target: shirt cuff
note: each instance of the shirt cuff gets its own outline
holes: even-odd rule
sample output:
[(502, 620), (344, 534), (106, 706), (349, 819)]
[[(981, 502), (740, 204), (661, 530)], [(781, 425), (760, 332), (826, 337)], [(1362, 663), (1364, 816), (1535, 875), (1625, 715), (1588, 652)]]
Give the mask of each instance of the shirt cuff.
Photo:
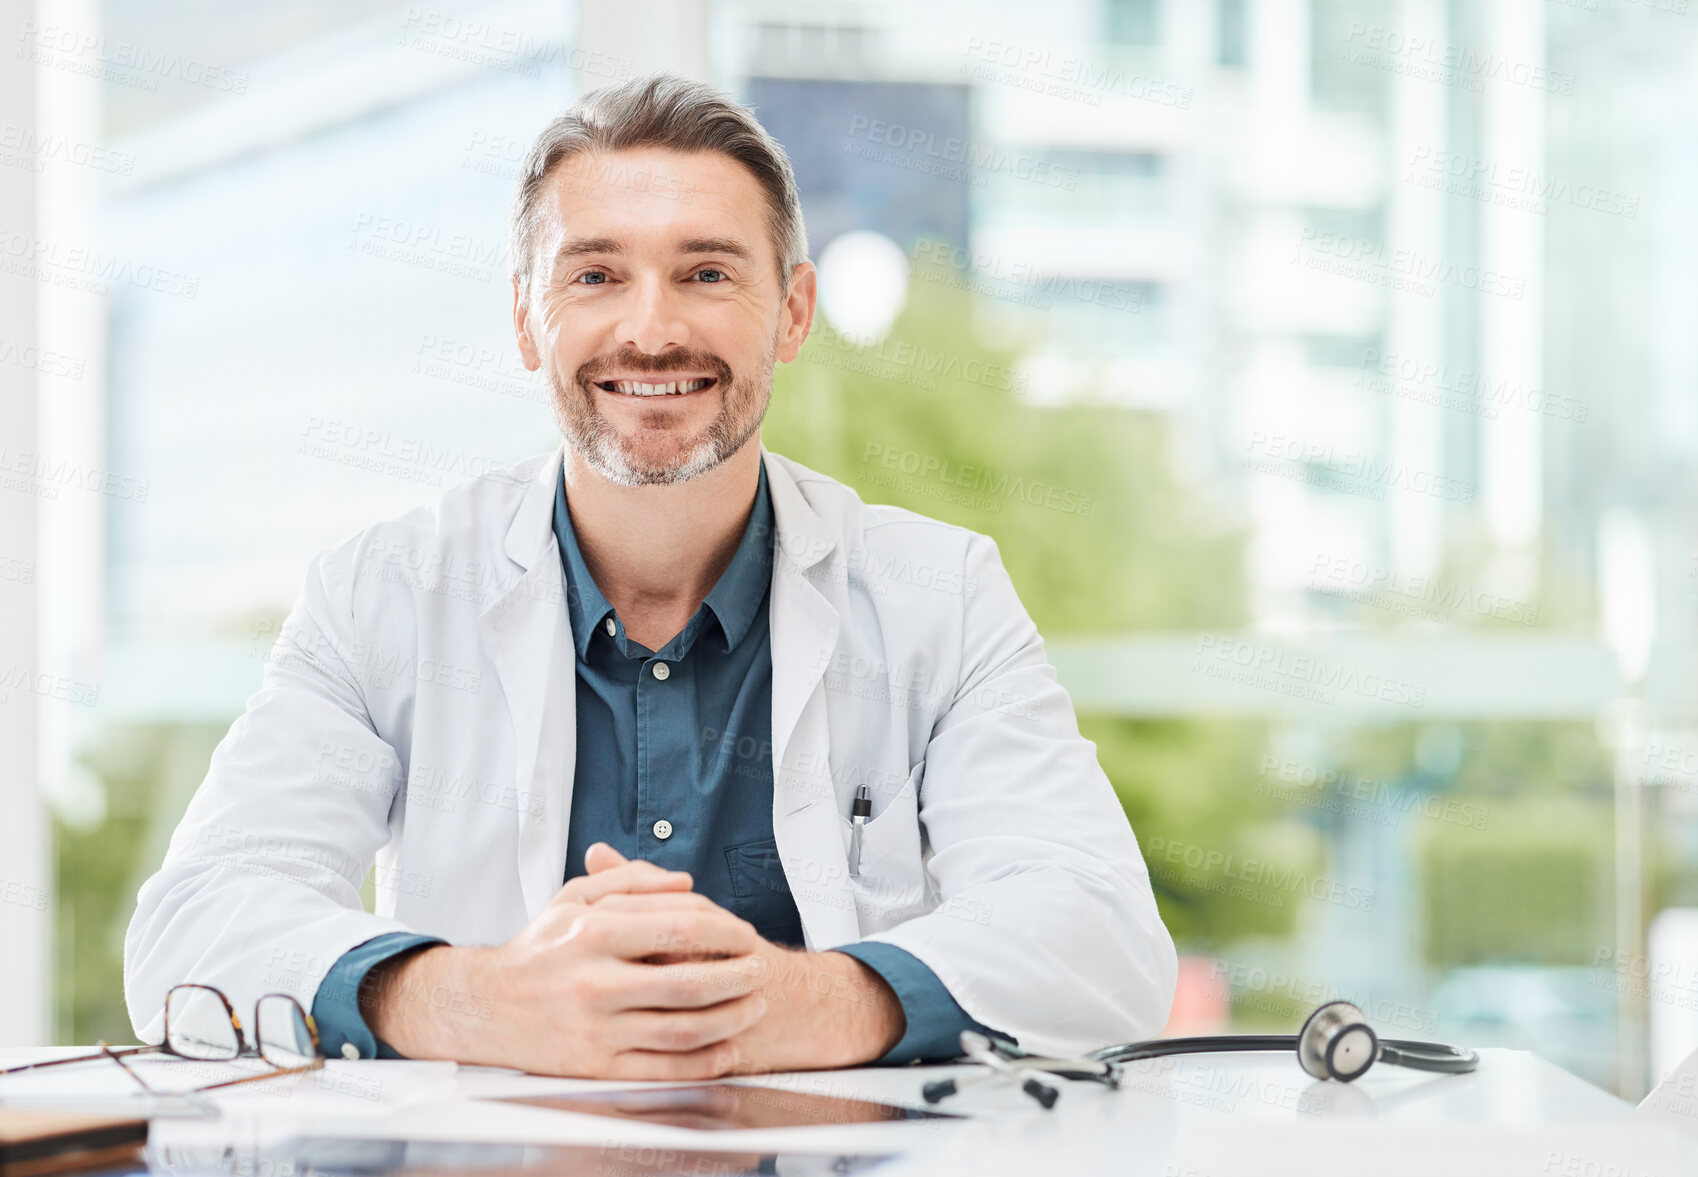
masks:
[(910, 952), (886, 942), (864, 941), (831, 949), (855, 958), (881, 976), (895, 992), (907, 1021), (902, 1039), (872, 1065), (900, 1065), (918, 1060), (943, 1061), (961, 1057), (959, 1034), (964, 1030), (973, 1030), (1014, 1043), (1012, 1036), (988, 1028), (967, 1015), (933, 971)]
[(319, 1034), (321, 1052), (327, 1057), (400, 1059), (404, 1057), (375, 1037), (366, 1024), (359, 1009), (359, 992), (366, 975), (376, 966), (401, 954), (425, 945), (447, 943), (439, 938), (412, 933), (396, 932), (378, 936), (359, 945), (342, 955), (327, 972), (314, 997), (311, 1012)]

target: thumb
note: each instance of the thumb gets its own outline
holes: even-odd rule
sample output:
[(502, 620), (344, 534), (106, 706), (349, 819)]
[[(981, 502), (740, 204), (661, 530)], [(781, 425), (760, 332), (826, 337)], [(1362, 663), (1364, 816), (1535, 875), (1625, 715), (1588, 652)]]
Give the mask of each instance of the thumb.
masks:
[(628, 860), (618, 851), (605, 842), (597, 842), (586, 851), (585, 864), (587, 874), (593, 874), (625, 864)]

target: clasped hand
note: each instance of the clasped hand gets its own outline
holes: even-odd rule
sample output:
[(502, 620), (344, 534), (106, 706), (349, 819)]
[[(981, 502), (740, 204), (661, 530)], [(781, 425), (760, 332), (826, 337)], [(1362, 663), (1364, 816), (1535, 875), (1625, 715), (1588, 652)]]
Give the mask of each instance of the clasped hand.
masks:
[[(599, 842), (586, 855), (587, 874), (568, 882), (530, 924), (505, 944), (484, 948), (432, 946), (379, 968), (362, 991), (361, 1008), (373, 1032), (404, 1055), (508, 1066), (542, 1074), (631, 1079), (692, 1080), (740, 1073), (858, 1065), (878, 1058), (903, 1036), (903, 1015), (894, 994), (878, 975), (845, 953), (791, 951), (763, 939), (752, 925), (692, 890), (690, 875), (625, 857)], [(445, 990), (468, 1000), (448, 1004), (427, 999)]]

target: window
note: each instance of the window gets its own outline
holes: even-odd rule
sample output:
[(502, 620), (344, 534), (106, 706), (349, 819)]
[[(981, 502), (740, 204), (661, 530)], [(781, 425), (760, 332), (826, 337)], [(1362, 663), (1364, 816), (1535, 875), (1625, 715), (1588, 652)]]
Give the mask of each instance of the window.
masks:
[(1160, 0), (1107, 0), (1105, 40), (1111, 45), (1150, 46), (1158, 44), (1160, 39)]

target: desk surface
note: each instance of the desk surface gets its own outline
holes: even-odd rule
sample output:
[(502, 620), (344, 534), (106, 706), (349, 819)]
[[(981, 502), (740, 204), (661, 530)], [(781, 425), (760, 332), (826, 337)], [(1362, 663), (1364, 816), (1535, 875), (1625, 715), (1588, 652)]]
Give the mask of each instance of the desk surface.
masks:
[[(579, 1145), (600, 1149), (710, 1150), (746, 1153), (892, 1155), (880, 1175), (967, 1173), (982, 1175), (1109, 1171), (1165, 1177), (1223, 1177), (1235, 1173), (1315, 1173), (1319, 1163), (1356, 1165), (1362, 1173), (1539, 1174), (1549, 1177), (1637, 1177), (1698, 1171), (1698, 1136), (1650, 1116), (1526, 1051), (1486, 1050), (1476, 1074), (1443, 1078), (1381, 1065), (1353, 1085), (1313, 1082), (1284, 1055), (1232, 1054), (1147, 1060), (1129, 1066), (1119, 1092), (1088, 1083), (1065, 1083), (1058, 1106), (1046, 1112), (1008, 1084), (997, 1080), (969, 1087), (941, 1107), (967, 1116), (958, 1120), (705, 1132), (491, 1101), (499, 1098), (633, 1086), (626, 1084), (551, 1079), (449, 1064), (332, 1061), (321, 1074), (232, 1089), (217, 1098), (224, 1115), (217, 1121), (156, 1120), (152, 1137), (158, 1150), (202, 1150), (217, 1144), (262, 1151), (294, 1137)], [(956, 1066), (793, 1073), (745, 1080), (778, 1090), (877, 1099), (917, 1106), (923, 1081), (976, 1068)], [(0, 1066), (67, 1051), (0, 1049)], [(18, 1093), (15, 1077), (0, 1080), (0, 1101)], [(255, 1177), (238, 1162), (225, 1171)], [(582, 1171), (623, 1171), (605, 1164)]]

